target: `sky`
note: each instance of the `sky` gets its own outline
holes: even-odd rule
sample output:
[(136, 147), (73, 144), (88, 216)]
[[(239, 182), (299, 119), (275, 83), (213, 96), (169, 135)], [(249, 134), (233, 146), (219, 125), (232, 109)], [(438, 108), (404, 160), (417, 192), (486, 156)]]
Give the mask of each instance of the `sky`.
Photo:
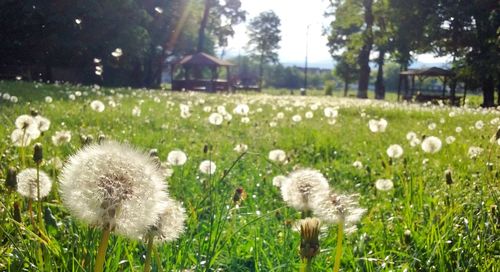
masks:
[[(271, 10), (277, 14), (281, 21), (281, 43), (280, 41), (279, 59), (281, 63), (291, 63), (295, 64), (304, 63), (306, 54), (306, 40), (308, 44), (307, 52), (309, 65), (325, 66), (333, 66), (327, 45), (327, 38), (323, 34), (323, 30), (329, 23), (330, 18), (325, 18), (324, 14), (327, 9), (328, 4), (328, 0), (241, 0), (243, 10), (247, 11), (247, 22), (239, 25), (235, 27), (236, 34), (230, 39), (227, 47), (225, 48), (227, 56), (236, 56), (239, 54), (246, 55), (245, 46), (248, 42), (247, 29), (247, 23), (261, 12)], [(427, 63), (446, 62), (447, 58), (435, 58), (431, 53), (418, 56), (417, 61)], [(309, 25), (309, 31), (306, 30)]]

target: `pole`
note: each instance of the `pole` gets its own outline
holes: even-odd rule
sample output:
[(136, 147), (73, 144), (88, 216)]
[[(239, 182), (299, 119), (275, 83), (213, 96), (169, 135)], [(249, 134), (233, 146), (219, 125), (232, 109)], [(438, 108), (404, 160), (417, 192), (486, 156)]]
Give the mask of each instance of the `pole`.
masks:
[(306, 47), (305, 62), (304, 79), (304, 89), (301, 93), (301, 95), (306, 95), (307, 87), (308, 66), (308, 36), (310, 24), (308, 24), (306, 30)]

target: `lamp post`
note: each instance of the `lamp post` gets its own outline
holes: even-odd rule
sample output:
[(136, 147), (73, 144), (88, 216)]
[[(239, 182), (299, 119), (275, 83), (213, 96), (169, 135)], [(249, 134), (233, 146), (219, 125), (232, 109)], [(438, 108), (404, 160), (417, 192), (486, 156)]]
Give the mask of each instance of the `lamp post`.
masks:
[(305, 61), (304, 78), (304, 87), (301, 91), (301, 95), (306, 95), (307, 87), (308, 66), (308, 40), (309, 28), (311, 24), (308, 24), (306, 30), (306, 48)]

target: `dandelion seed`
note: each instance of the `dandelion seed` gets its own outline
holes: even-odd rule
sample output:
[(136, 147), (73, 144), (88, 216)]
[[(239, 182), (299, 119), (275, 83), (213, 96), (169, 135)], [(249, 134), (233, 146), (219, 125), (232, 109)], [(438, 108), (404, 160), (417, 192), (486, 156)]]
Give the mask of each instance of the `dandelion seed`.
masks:
[(166, 209), (168, 200), (167, 187), (157, 166), (151, 157), (128, 146), (113, 142), (103, 142), (105, 143), (88, 145), (71, 157), (62, 172), (60, 180), (60, 191), (64, 205), (69, 209), (74, 216), (87, 223), (108, 230), (112, 230), (131, 238), (140, 237), (148, 228), (156, 223), (160, 214)]
[(167, 161), (172, 165), (177, 166), (186, 164), (187, 158), (186, 154), (182, 151), (178, 150), (174, 150), (170, 152), (169, 153), (167, 156)]
[(357, 161), (353, 162), (352, 166), (358, 169), (362, 169), (363, 167), (363, 165), (361, 161)]
[(156, 8), (155, 6), (155, 10), (158, 14), (162, 14), (163, 13), (163, 9), (157, 6)]
[(438, 152), (441, 148), (442, 147), (442, 143), (440, 139), (434, 136), (430, 136), (428, 137), (427, 137), (422, 141), (421, 146), (422, 150), (427, 153), (434, 153)]
[(283, 200), (291, 207), (301, 211), (308, 211), (312, 210), (312, 205), (311, 201), (320, 193), (329, 190), (328, 180), (318, 171), (310, 169), (301, 169), (293, 172), (281, 183), (281, 192)]
[(272, 185), (276, 187), (280, 188), (283, 182), (287, 179), (286, 177), (282, 175), (277, 175), (279, 176), (275, 176), (272, 180)]
[(403, 154), (403, 149), (400, 145), (396, 144), (392, 145), (390, 145), (386, 151), (387, 155), (391, 158), (400, 158)]
[(114, 57), (118, 59), (119, 58), (123, 55), (123, 52), (121, 48), (117, 48), (110, 54)]
[(101, 101), (97, 100), (93, 100), (90, 104), (91, 109), (97, 112), (103, 112), (105, 110), (105, 106)]
[(62, 130), (63, 131), (58, 131), (51, 137), (52, 141), (55, 146), (59, 146), (63, 144), (69, 143), (71, 139), (71, 133), (70, 131)]
[(224, 119), (222, 115), (218, 113), (213, 113), (209, 116), (208, 120), (210, 124), (218, 126), (221, 125)]
[(37, 193), (38, 188), (37, 181), (37, 169), (32, 168), (28, 168), (18, 173), (17, 176), (18, 183), (17, 184), (17, 192), (21, 195), (25, 197), (30, 198), (34, 200), (38, 200), (37, 194), (39, 194), (41, 198), (47, 197), (51, 190), (52, 186), (52, 182), (48, 175), (44, 171), (39, 171), (39, 187), (40, 191)]
[(79, 25), (82, 23), (82, 20), (78, 18), (76, 18), (75, 21), (76, 24)]
[(269, 154), (268, 158), (272, 161), (283, 163), (286, 161), (287, 157), (285, 151), (278, 149), (274, 150), (271, 150), (269, 153)]
[(245, 144), (240, 144), (242, 143), (238, 144), (237, 144), (233, 150), (237, 152), (238, 153), (243, 153), (247, 151), (248, 150), (248, 146)]
[(379, 179), (375, 182), (375, 186), (377, 190), (382, 191), (388, 191), (392, 189), (393, 189), (394, 186), (392, 180), (388, 179)]
[(213, 175), (214, 174), (216, 170), (216, 166), (215, 163), (209, 160), (205, 160), (201, 162), (199, 166), (199, 169), (201, 173), (209, 175)]

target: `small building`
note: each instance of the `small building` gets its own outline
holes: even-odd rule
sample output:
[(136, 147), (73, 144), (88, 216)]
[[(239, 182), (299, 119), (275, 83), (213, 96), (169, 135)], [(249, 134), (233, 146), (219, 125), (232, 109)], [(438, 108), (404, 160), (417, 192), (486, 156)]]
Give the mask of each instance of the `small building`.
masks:
[(171, 65), (172, 90), (176, 91), (187, 90), (212, 92), (221, 91), (229, 91), (231, 86), (230, 81), (230, 68), (233, 64), (227, 61), (219, 59), (208, 54), (200, 52), (195, 54), (186, 56)]
[[(457, 88), (457, 82), (455, 73), (452, 71), (436, 67), (430, 67), (432, 68), (418, 69), (408, 69), (410, 70), (400, 72), (398, 88), (398, 101), (400, 100), (401, 92), (403, 90), (403, 100), (414, 100), (418, 102), (436, 101), (439, 100), (448, 101), (453, 105), (458, 105), (465, 100), (466, 92), (465, 88), (461, 96), (457, 96), (456, 92)], [(431, 77), (438, 78), (442, 83), (441, 89), (440, 87), (437, 91), (434, 85), (432, 88), (423, 88), (423, 81)]]

